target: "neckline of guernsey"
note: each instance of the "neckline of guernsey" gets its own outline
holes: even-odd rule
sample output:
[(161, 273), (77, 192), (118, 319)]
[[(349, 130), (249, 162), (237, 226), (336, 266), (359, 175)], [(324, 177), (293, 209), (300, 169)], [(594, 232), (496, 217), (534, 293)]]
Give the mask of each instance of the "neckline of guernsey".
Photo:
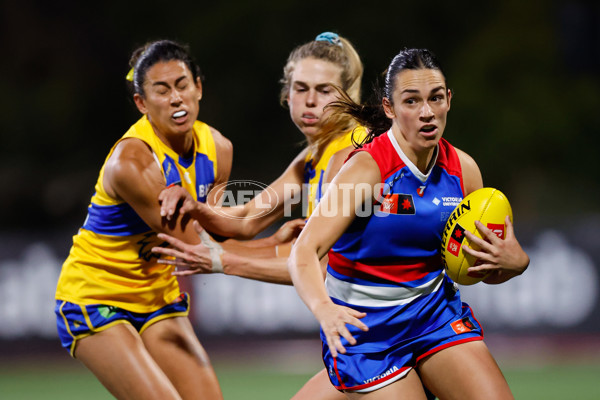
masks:
[(430, 175), (434, 165), (436, 164), (439, 152), (439, 145), (435, 147), (435, 152), (429, 165), (428, 170), (426, 174), (422, 173), (406, 155), (401, 148), (399, 144), (393, 134), (390, 128), (387, 133), (389, 139), (392, 145), (400, 158), (406, 165), (413, 174), (422, 182), (426, 182)]

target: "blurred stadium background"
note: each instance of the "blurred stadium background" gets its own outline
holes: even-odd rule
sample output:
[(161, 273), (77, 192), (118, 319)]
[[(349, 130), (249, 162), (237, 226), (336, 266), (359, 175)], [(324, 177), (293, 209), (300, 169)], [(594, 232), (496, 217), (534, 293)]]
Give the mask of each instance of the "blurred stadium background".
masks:
[[(486, 185), (502, 189), (513, 205), (517, 234), (532, 259), (527, 274), (502, 286), (478, 285), (461, 289), (485, 328), (487, 341), (519, 399), (600, 399), (600, 214), (598, 166), (600, 91), (600, 4), (596, 1), (544, 0), (489, 2), (361, 2), (352, 0), (320, 2), (289, 0), (167, 3), (161, 2), (53, 2), (4, 0), (0, 6), (2, 145), (0, 149), (0, 316), (0, 399), (72, 399), (85, 393), (88, 399), (111, 398), (90, 373), (60, 349), (54, 326), (53, 297), (60, 266), (83, 219), (98, 171), (109, 148), (139, 115), (124, 89), (130, 51), (149, 40), (169, 37), (189, 44), (206, 77), (199, 118), (216, 127), (233, 142), (235, 151), (232, 179), (251, 179), (266, 183), (273, 181), (299, 150), (300, 135), (278, 103), (279, 77), (290, 49), (329, 29), (347, 37), (355, 44), (365, 63), (365, 93), (402, 47), (427, 47), (439, 55), (455, 95), (445, 137), (478, 160)], [(194, 288), (193, 321), (215, 364), (227, 399), (283, 399), (291, 397), (320, 366), (317, 324), (291, 288), (222, 276), (195, 276), (185, 283)]]

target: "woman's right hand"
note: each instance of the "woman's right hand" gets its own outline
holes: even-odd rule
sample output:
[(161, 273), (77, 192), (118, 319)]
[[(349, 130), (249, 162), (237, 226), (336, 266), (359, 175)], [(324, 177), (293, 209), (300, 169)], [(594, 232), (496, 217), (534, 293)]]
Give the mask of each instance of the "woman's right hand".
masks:
[(357, 343), (355, 338), (351, 334), (346, 326), (348, 324), (355, 326), (363, 331), (368, 331), (368, 327), (359, 320), (368, 314), (343, 306), (337, 305), (331, 302), (329, 302), (318, 307), (314, 312), (315, 317), (319, 322), (324, 333), (330, 350), (333, 357), (337, 357), (338, 352), (344, 354), (346, 350), (341, 341), (341, 337), (345, 338), (351, 346)]
[(305, 220), (301, 218), (297, 218), (286, 222), (272, 235), (274, 240), (278, 243), (281, 244), (290, 242), (296, 239), (306, 224)]
[(159, 264), (174, 265), (176, 268), (172, 275), (185, 276), (193, 274), (219, 273), (223, 273), (222, 260), (223, 249), (218, 243), (214, 242), (197, 221), (192, 222), (195, 230), (202, 242), (194, 245), (185, 242), (165, 233), (158, 233), (157, 237), (162, 240), (168, 243), (171, 247), (156, 246), (152, 248), (152, 252), (162, 258), (157, 259)]
[(178, 212), (183, 215), (187, 213), (191, 212), (197, 208), (198, 203), (186, 189), (178, 185), (173, 185), (162, 190), (158, 197), (159, 202), (161, 206), (160, 215), (170, 221), (174, 215)]

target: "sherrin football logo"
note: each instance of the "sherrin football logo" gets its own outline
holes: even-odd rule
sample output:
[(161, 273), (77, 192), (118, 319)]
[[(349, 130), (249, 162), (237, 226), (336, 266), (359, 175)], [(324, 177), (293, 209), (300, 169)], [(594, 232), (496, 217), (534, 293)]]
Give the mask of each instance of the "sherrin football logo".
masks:
[[(471, 204), (469, 200), (460, 204), (452, 213), (449, 218), (442, 235), (442, 247), (446, 249), (446, 243), (448, 239), (448, 234), (453, 222), (454, 222), (462, 215), (471, 211)], [(455, 229), (451, 232), (451, 236), (458, 244), (458, 249), (456, 249), (456, 252), (452, 251), (453, 254), (457, 255), (464, 236), (464, 229), (458, 224), (456, 224)], [(443, 252), (441, 256), (444, 256)], [(451, 249), (448, 247), (449, 251)]]
[(450, 238), (447, 248), (453, 255), (458, 256), (459, 251), (464, 238), (464, 229), (458, 223), (454, 229)]
[(502, 192), (493, 188), (482, 188), (471, 193), (462, 200), (450, 215), (442, 232), (441, 253), (447, 275), (456, 283), (466, 285), (472, 285), (486, 278), (489, 272), (469, 272), (470, 266), (478, 265), (479, 260), (473, 256), (463, 251), (463, 246), (467, 245), (478, 251), (479, 247), (470, 241), (464, 236), (467, 230), (477, 237), (482, 238), (482, 233), (478, 231), (474, 221), (479, 221), (501, 239), (505, 238), (505, 226), (504, 221), (507, 216), (512, 220), (512, 211), (509, 202)]

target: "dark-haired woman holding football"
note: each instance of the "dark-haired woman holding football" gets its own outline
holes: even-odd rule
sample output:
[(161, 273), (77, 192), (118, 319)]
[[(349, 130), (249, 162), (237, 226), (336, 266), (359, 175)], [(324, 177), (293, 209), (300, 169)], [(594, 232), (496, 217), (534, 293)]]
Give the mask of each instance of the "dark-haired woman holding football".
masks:
[[(406, 49), (397, 54), (388, 68), (380, 105), (359, 105), (348, 99), (333, 104), (335, 112), (349, 114), (370, 131), (362, 147), (353, 152), (335, 178), (296, 242), (289, 261), (289, 270), (298, 293), (320, 323), (324, 361), (332, 384), (350, 398), (389, 399), (426, 399), (423, 384), (438, 398), (483, 399), (513, 399), (510, 388), (484, 342), (482, 329), (468, 305), (462, 302), (456, 284), (445, 275), (440, 255), (440, 240), (447, 218), (461, 199), (483, 186), (481, 174), (474, 160), (442, 139), (452, 95), (438, 61), (430, 51), (422, 49)], [(505, 240), (500, 239), (480, 223), (477, 227), (487, 241), (466, 233), (468, 239), (480, 247), (479, 252), (463, 245), (464, 251), (481, 260), (472, 270), (488, 274), (485, 283), (501, 283), (524, 272), (530, 261), (515, 237), (512, 224), (507, 217)], [(323, 282), (318, 260), (329, 255), (326, 283)]]

